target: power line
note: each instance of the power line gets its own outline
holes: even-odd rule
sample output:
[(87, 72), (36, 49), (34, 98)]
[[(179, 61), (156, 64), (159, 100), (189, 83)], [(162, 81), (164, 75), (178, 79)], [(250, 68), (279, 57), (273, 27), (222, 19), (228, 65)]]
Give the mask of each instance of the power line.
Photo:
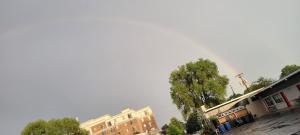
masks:
[(241, 85), (242, 83), (243, 87), (244, 85), (247, 90), (249, 88), (247, 80), (245, 79), (243, 75), (245, 74), (241, 73), (235, 76), (235, 77), (239, 78), (241, 81)]

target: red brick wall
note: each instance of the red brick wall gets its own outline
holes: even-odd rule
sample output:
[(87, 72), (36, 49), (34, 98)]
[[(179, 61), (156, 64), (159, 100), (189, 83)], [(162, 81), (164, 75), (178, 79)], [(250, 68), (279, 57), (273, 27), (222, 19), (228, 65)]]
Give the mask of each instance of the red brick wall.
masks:
[(106, 128), (106, 126), (105, 122), (101, 122), (103, 123), (100, 123), (96, 125), (91, 127), (92, 133), (95, 133), (100, 131)]
[[(142, 119), (138, 118), (133, 119), (129, 121), (116, 125), (111, 127), (107, 127), (106, 130), (101, 131), (99, 127), (103, 126), (102, 125), (102, 123), (94, 126), (93, 125), (92, 130), (93, 134), (102, 135), (102, 132), (105, 132), (105, 135), (134, 135), (135, 132), (143, 133), (147, 131), (150, 131), (152, 128), (157, 129), (157, 125), (155, 120), (153, 116), (151, 114), (150, 119), (147, 117), (142, 118), (144, 119), (142, 122)], [(145, 124), (146, 126), (146, 127), (144, 126)]]

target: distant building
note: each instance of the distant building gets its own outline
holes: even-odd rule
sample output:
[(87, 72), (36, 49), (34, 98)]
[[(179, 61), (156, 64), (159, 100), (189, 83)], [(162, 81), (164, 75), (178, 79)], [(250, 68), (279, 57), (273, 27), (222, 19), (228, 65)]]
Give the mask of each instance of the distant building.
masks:
[(113, 116), (107, 115), (81, 123), (81, 128), (83, 128), (89, 131), (90, 135), (124, 135), (145, 134), (149, 134), (153, 132), (158, 132), (158, 128), (152, 111), (150, 107), (146, 107), (136, 111), (132, 109), (126, 109), (124, 110), (119, 114)]

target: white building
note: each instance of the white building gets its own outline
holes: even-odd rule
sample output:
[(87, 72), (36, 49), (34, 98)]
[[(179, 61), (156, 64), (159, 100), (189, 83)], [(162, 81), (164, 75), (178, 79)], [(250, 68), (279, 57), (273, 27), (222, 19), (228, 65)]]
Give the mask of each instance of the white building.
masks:
[[(300, 70), (297, 70), (289, 75), (275, 82), (268, 86), (246, 94), (239, 97), (226, 102), (211, 108), (207, 109), (204, 107), (201, 108), (206, 118), (209, 118), (213, 116), (216, 116), (221, 124), (229, 120), (232, 120), (238, 117), (244, 117), (245, 115), (252, 114), (254, 118), (258, 118), (271, 113), (283, 111), (295, 108), (300, 107)], [(244, 103), (243, 107), (238, 107), (238, 105), (242, 100)]]
[(297, 70), (291, 74), (275, 82), (269, 86), (265, 88), (260, 92), (251, 98), (251, 102), (260, 102), (264, 108), (265, 112), (275, 112), (282, 111), (294, 108), (299, 106), (299, 102), (298, 99), (300, 99), (300, 70)]

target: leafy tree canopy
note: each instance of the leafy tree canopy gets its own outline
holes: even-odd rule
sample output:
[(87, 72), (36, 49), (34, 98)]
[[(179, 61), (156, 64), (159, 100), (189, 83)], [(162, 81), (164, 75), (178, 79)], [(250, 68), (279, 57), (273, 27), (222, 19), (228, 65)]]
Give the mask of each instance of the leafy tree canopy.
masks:
[(167, 125), (169, 124), (165, 124), (161, 127), (161, 131), (162, 135), (166, 135), (167, 134), (167, 130), (169, 126)]
[(195, 112), (194, 112), (190, 114), (187, 121), (186, 126), (186, 130), (188, 134), (193, 134), (200, 130), (202, 127), (201, 117), (200, 117), (199, 113)]
[(47, 121), (43, 120), (39, 120), (32, 122), (29, 123), (23, 130), (21, 134), (22, 135), (86, 135), (90, 134), (85, 130), (80, 128), (79, 125), (80, 125), (78, 121), (72, 118), (64, 118), (62, 119), (54, 119)]
[(239, 93), (237, 94), (233, 93), (235, 94), (232, 94), (232, 95), (228, 97), (227, 101), (228, 101), (235, 98), (242, 96), (243, 95)]
[(183, 122), (180, 121), (175, 118), (171, 118), (170, 122), (167, 129), (167, 135), (183, 135), (186, 133), (184, 132), (185, 130), (184, 126), (185, 127)]
[(168, 124), (164, 124), (161, 128), (162, 130), (166, 130), (168, 128)]
[(300, 66), (294, 64), (292, 65), (286, 65), (281, 71), (280, 78), (282, 78), (294, 72), (299, 69), (300, 69)]
[(274, 82), (276, 80), (269, 78), (260, 77), (259, 79), (258, 77), (258, 80), (252, 83), (249, 88), (244, 91), (244, 94), (248, 93), (261, 88), (264, 87), (268, 86)]
[(169, 83), (171, 84), (170, 93), (172, 99), (174, 104), (176, 104), (177, 108), (180, 109), (185, 119), (188, 115), (190, 113), (204, 105), (207, 107), (211, 107), (221, 103), (225, 100), (226, 91), (225, 90), (228, 83), (228, 77), (219, 75), (219, 72), (216, 64), (209, 60), (200, 59), (195, 62), (191, 62), (181, 66), (177, 69), (172, 72), (169, 79)]
[(31, 122), (28, 124), (27, 125), (22, 132), (22, 135), (45, 135), (46, 133), (47, 126), (47, 122), (43, 120), (38, 120), (34, 122)]

